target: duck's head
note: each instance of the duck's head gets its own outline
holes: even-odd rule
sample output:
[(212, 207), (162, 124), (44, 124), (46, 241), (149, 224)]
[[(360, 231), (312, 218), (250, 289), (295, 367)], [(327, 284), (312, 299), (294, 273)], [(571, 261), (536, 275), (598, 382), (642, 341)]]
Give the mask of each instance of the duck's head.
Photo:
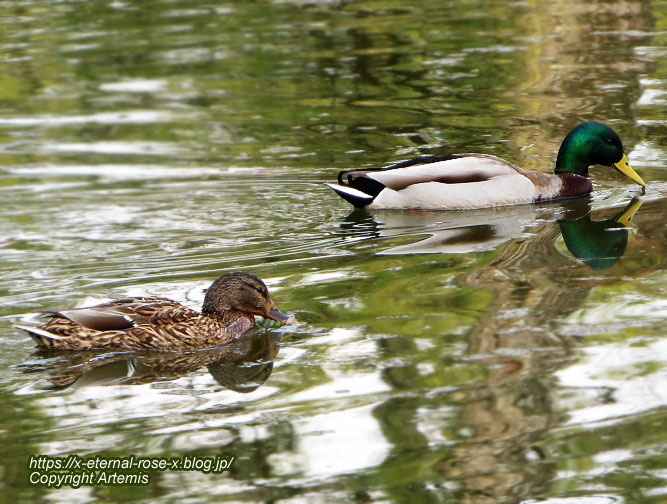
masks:
[(238, 311), (249, 314), (257, 315), (283, 323), (291, 323), (294, 318), (280, 312), (275, 306), (269, 295), (267, 287), (261, 279), (253, 274), (242, 272), (233, 272), (219, 277), (207, 290), (202, 309), (203, 313), (213, 314), (221, 316), (230, 311)]
[(633, 181), (645, 188), (645, 183), (639, 175), (629, 166), (620, 138), (612, 128), (598, 122), (591, 121), (580, 124), (570, 131), (561, 144), (557, 158), (555, 173), (572, 173), (588, 177), (588, 166), (596, 164), (614, 167)]

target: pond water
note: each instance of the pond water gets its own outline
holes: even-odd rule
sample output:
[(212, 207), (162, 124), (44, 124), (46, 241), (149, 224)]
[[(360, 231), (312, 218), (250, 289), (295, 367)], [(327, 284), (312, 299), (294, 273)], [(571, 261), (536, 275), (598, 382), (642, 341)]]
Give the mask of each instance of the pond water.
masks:
[[(0, 227), (0, 399), (0, 488), (6, 502), (454, 502), (475, 503), (664, 502), (667, 497), (667, 295), (667, 151), (667, 2), (642, 0), (584, 2), (475, 0), (406, 2), (392, 1), (124, 2), (33, 1), (0, 3)], [(355, 212), (324, 185), (342, 168), (379, 166), (418, 155), (474, 151), (498, 155), (529, 169), (551, 172), (562, 137), (578, 122), (596, 119), (618, 130), (631, 163), (650, 185), (645, 195), (612, 169), (593, 167), (594, 196), (577, 201), (474, 212)], [(278, 308), (297, 317), (298, 326), (268, 325), (227, 347), (179, 355), (70, 353), (42, 354), (14, 324), (36, 324), (41, 310), (81, 306), (128, 295), (165, 295), (198, 309), (207, 286), (220, 274), (241, 268), (266, 280)], [(236, 461), (227, 473), (154, 471), (148, 485), (49, 488), (29, 483), (29, 455), (170, 457), (234, 455)]]

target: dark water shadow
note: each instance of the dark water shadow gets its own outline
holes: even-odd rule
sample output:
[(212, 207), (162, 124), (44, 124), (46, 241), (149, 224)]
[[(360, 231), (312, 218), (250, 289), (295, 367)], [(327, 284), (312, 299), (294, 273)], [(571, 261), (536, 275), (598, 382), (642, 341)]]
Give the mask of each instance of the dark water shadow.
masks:
[(178, 353), (147, 352), (135, 353), (110, 353), (37, 350), (33, 355), (38, 359), (17, 366), (26, 374), (35, 373), (46, 376), (47, 381), (42, 388), (58, 390), (73, 387), (124, 385), (137, 385), (176, 380), (205, 367), (213, 378), (225, 388), (241, 393), (251, 392), (263, 384), (271, 374), (275, 357), (279, 350), (281, 334), (270, 331), (247, 335), (222, 347)]

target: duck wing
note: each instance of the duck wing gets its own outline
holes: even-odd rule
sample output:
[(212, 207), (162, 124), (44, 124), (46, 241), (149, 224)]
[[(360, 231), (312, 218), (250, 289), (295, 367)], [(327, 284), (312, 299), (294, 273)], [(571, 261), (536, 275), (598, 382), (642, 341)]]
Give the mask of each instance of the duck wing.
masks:
[(186, 307), (175, 301), (166, 298), (152, 297), (138, 297), (134, 298), (125, 298), (94, 306), (64, 311), (45, 312), (52, 317), (45, 327), (53, 329), (62, 324), (71, 330), (73, 324), (80, 327), (97, 331), (113, 331), (124, 330), (146, 324), (157, 325), (163, 325), (182, 322), (193, 315), (199, 315), (196, 311)]
[(432, 164), (462, 157), (459, 155), (451, 155), (447, 156), (424, 156), (400, 162), (387, 167), (380, 168), (360, 169), (340, 171), (337, 176), (338, 184), (327, 183), (326, 185), (332, 189), (340, 196), (357, 208), (362, 208), (371, 204), (375, 198), (384, 190), (386, 186), (374, 176), (381, 172), (385, 172), (413, 166)]
[[(457, 155), (435, 156), (422, 156), (408, 160), (402, 161), (386, 167), (365, 169), (343, 170), (338, 173), (338, 183), (342, 185), (350, 185), (359, 177), (364, 178), (367, 174), (377, 172), (383, 172), (418, 165), (426, 165), (460, 158), (466, 156), (465, 154), (461, 154)], [(345, 177), (347, 181), (342, 180)]]
[(502, 175), (514, 175), (518, 173), (514, 166), (498, 157), (476, 154), (451, 156), (447, 159), (423, 164), (415, 164), (404, 167), (394, 168), (390, 170), (366, 173), (365, 176), (379, 182), (386, 188), (396, 191), (401, 191), (414, 185), (434, 182), (444, 184), (461, 184), (483, 182)]

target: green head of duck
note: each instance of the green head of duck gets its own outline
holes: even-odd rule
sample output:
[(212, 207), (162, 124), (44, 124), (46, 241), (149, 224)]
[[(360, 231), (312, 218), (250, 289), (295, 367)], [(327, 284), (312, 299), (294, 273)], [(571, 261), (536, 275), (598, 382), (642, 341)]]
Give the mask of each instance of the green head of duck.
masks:
[(571, 173), (588, 177), (588, 166), (596, 164), (614, 167), (634, 182), (645, 188), (646, 184), (628, 163), (620, 138), (613, 129), (599, 122), (592, 121), (580, 124), (569, 132), (561, 144), (557, 158), (555, 173)]
[(625, 253), (628, 241), (630, 222), (643, 202), (635, 197), (621, 212), (608, 219), (600, 221), (592, 221), (590, 212), (578, 219), (569, 221), (559, 220), (559, 227), (566, 246), (573, 256), (581, 260), (592, 269), (598, 271), (609, 268), (618, 262)]

